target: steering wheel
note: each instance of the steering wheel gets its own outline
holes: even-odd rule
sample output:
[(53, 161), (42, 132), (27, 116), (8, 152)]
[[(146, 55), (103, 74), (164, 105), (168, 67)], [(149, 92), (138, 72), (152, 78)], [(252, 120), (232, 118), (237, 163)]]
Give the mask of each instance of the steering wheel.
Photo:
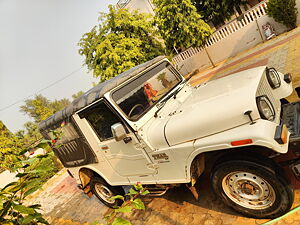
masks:
[(135, 105), (131, 108), (131, 109), (128, 114), (128, 117), (131, 117), (131, 115), (134, 111), (136, 108), (141, 107), (144, 111), (144, 106), (141, 104), (137, 104)]

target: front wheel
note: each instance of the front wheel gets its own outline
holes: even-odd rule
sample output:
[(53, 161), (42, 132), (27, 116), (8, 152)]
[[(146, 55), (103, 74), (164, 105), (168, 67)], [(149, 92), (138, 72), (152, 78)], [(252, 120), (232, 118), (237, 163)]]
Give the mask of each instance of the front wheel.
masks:
[(294, 198), (294, 192), (283, 175), (279, 174), (274, 166), (266, 165), (257, 162), (244, 160), (231, 160), (219, 164), (214, 168), (211, 177), (212, 186), (214, 191), (224, 202), (226, 204), (235, 210), (247, 216), (255, 218), (276, 218), (286, 213), (291, 208)]
[(123, 201), (119, 199), (111, 199), (111, 197), (118, 195), (124, 195), (125, 193), (122, 187), (114, 186), (109, 185), (106, 181), (98, 177), (93, 177), (91, 180), (90, 185), (92, 193), (103, 203), (107, 206), (111, 208), (115, 208), (118, 206), (122, 205)]

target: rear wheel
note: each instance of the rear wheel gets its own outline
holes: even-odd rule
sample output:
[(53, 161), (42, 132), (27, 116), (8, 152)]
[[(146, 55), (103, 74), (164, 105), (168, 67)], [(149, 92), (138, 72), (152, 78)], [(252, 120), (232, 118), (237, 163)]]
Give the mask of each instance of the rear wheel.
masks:
[(96, 197), (103, 203), (107, 206), (111, 208), (114, 208), (118, 206), (122, 205), (123, 201), (119, 199), (113, 199), (112, 201), (111, 197), (118, 195), (124, 195), (125, 193), (122, 187), (114, 186), (109, 185), (106, 181), (98, 177), (93, 177), (90, 183), (91, 189), (91, 190)]
[(231, 160), (218, 164), (213, 170), (211, 180), (213, 189), (218, 196), (229, 206), (235, 210), (247, 216), (257, 218), (275, 218), (282, 215), (288, 211), (293, 203), (294, 195), (293, 189), (291, 188), (286, 179), (282, 174), (278, 173), (275, 167), (271, 165), (265, 165), (255, 161), (239, 160)]

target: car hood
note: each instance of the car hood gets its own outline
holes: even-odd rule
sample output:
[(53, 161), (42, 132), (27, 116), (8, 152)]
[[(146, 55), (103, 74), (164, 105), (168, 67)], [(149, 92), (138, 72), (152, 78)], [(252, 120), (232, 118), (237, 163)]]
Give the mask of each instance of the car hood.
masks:
[[(153, 125), (148, 128), (148, 137), (157, 137), (151, 140), (156, 147), (164, 147), (156, 145), (163, 143), (162, 138), (171, 146), (193, 140), (212, 135), (250, 122), (249, 117), (243, 114), (249, 110), (253, 111), (251, 115), (254, 120), (259, 118), (259, 113), (256, 104), (256, 92), (262, 75), (266, 67), (260, 67), (244, 71), (211, 81), (193, 89), (188, 97), (182, 103), (168, 103), (169, 107), (165, 106), (160, 116)], [(158, 133), (160, 133), (165, 137), (159, 137)], [(159, 130), (164, 132), (158, 132)]]

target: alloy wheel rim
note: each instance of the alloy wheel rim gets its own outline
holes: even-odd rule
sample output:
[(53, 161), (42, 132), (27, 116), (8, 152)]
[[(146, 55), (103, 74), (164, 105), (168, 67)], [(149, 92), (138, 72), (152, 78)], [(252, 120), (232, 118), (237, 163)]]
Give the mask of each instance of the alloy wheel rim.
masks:
[(261, 177), (255, 174), (241, 171), (236, 171), (238, 172), (233, 172), (225, 176), (222, 181), (222, 186), (223, 190), (229, 199), (230, 199), (237, 204), (246, 208), (258, 210), (256, 209), (265, 209), (273, 205), (276, 197), (275, 192), (271, 185), (265, 180)]
[(115, 199), (111, 199), (112, 196), (113, 198), (113, 194), (110, 189), (102, 184), (96, 183), (95, 186), (95, 190), (100, 198), (104, 200), (106, 202), (110, 204), (111, 204), (115, 203)]

